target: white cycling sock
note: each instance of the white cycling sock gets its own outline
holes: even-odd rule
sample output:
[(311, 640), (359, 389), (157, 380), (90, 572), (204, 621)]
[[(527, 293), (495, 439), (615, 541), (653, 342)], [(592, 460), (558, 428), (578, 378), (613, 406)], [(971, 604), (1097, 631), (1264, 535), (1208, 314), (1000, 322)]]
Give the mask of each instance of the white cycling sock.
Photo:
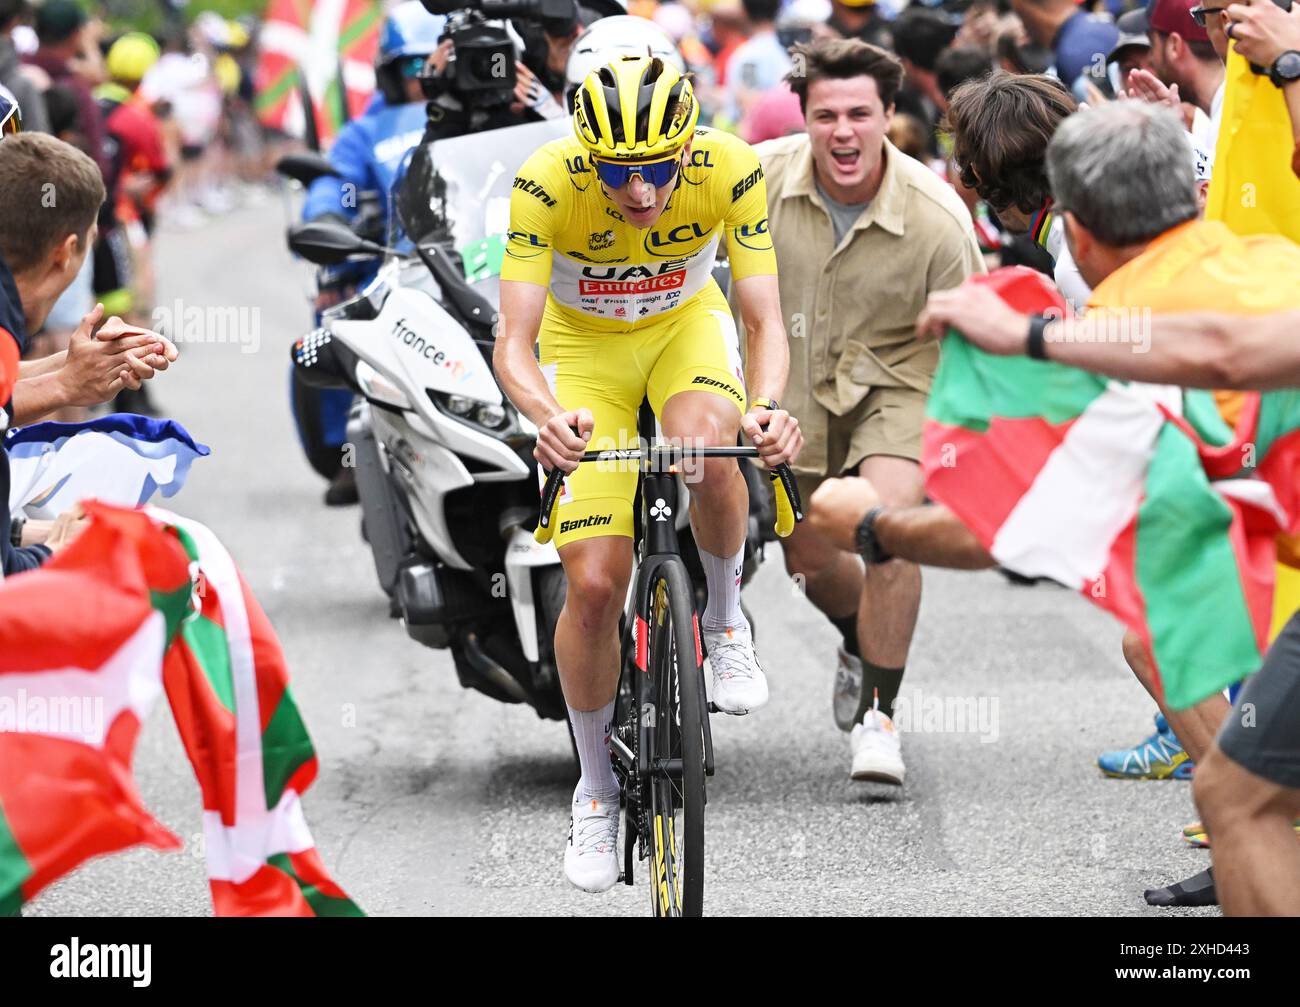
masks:
[(568, 710), (577, 746), (582, 773), (581, 792), (586, 800), (612, 801), (617, 799), (619, 791), (609, 754), (609, 739), (613, 727), (615, 703), (611, 702), (596, 711), (578, 711), (569, 705)]
[(717, 557), (702, 549), (698, 550), (706, 576), (708, 592), (708, 599), (701, 626), (702, 630), (715, 632), (727, 629), (743, 629), (746, 624), (740, 605), (741, 578), (743, 566), (744, 548), (742, 544), (741, 550), (731, 557)]

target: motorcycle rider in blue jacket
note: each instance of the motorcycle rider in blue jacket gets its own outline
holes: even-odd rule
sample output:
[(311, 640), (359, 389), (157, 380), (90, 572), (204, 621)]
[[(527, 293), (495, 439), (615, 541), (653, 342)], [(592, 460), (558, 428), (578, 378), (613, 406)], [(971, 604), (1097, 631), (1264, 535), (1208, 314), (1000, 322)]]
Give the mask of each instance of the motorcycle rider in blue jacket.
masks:
[[(357, 218), (361, 193), (379, 193), (381, 216), (369, 237), (383, 244), (388, 193), (405, 154), (421, 140), (427, 121), (426, 103), (418, 79), (428, 62), (445, 62), (450, 50), (450, 41), (439, 44), (446, 18), (429, 13), (418, 0), (409, 0), (390, 11), (381, 32), (376, 63), (377, 98), (360, 118), (343, 125), (328, 155), (339, 175), (319, 178), (310, 185), (303, 211), (304, 221), (331, 217), (350, 224)], [(311, 389), (292, 378), (292, 403), (300, 438), (312, 466), (331, 482), (324, 501), (333, 507), (357, 502), (355, 469), (343, 463), (347, 417), (353, 395), (348, 390)], [(349, 297), (375, 274), (377, 261), (331, 267), (322, 273), (322, 288), (314, 302), (318, 320), (321, 311)]]

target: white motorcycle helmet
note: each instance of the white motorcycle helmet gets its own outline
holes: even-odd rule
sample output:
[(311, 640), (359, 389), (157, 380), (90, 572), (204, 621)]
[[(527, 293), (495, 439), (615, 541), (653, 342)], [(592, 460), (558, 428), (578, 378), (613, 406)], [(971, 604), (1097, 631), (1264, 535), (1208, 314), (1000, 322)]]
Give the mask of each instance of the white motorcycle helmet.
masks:
[(589, 72), (623, 55), (652, 55), (675, 67), (681, 74), (686, 72), (685, 60), (668, 34), (651, 20), (633, 15), (618, 15), (603, 18), (595, 22), (574, 42), (566, 66), (565, 105), (571, 108), (573, 96)]

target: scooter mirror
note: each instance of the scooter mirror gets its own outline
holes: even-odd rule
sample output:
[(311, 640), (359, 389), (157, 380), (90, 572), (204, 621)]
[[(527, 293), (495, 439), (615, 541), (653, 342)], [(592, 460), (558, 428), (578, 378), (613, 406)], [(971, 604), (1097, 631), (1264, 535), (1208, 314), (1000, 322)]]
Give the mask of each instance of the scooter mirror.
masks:
[(277, 161), (275, 169), (280, 175), (298, 182), (304, 186), (308, 186), (318, 178), (338, 175), (337, 170), (325, 156), (315, 152), (305, 151), (285, 155)]
[(288, 232), (288, 245), (291, 250), (316, 265), (335, 265), (357, 255), (384, 255), (386, 248), (361, 238), (345, 225), (336, 221), (320, 220), (293, 225)]

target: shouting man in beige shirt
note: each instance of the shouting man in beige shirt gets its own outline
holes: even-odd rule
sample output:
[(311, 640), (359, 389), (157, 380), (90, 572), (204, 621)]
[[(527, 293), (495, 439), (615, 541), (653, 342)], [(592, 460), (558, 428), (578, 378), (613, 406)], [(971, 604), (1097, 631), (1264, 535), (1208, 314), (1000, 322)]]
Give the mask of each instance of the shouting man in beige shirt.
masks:
[[(796, 468), (805, 503), (823, 479), (851, 472), (869, 479), (887, 505), (920, 504), (924, 492), (919, 464), (924, 406), (938, 357), (936, 345), (916, 341), (913, 324), (931, 292), (955, 287), (983, 267), (969, 213), (951, 188), (921, 163), (904, 156), (885, 139), (903, 72), (895, 56), (859, 40), (833, 39), (795, 47), (789, 85), (800, 98), (808, 132), (757, 146), (766, 178), (770, 216), (790, 348), (790, 376), (784, 406), (801, 421), (807, 443)], [(807, 595), (843, 634), (834, 695), (834, 716), (841, 729), (852, 732), (852, 778), (902, 785), (905, 770), (892, 718), (919, 606), (922, 579), (917, 565), (893, 559), (864, 567), (857, 557), (842, 553), (804, 522), (783, 542), (788, 572), (804, 579)]]

